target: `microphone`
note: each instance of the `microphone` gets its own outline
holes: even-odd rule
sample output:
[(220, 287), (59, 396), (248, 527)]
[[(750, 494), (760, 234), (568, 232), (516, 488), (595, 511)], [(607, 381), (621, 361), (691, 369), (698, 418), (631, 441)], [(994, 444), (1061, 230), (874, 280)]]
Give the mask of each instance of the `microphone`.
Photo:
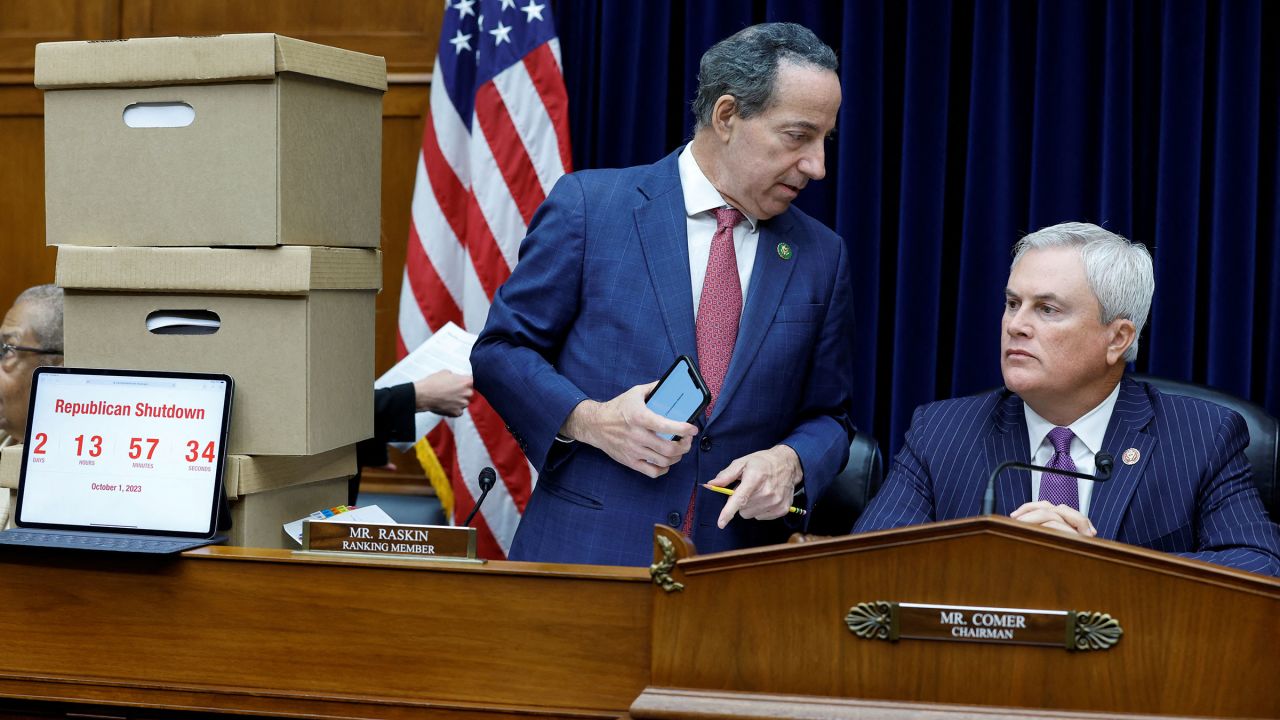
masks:
[(1098, 452), (1095, 457), (1096, 474), (1089, 474), (1035, 465), (1018, 461), (1009, 461), (1002, 463), (995, 468), (989, 477), (983, 499), (982, 514), (987, 515), (994, 514), (994, 485), (999, 474), (1007, 469), (1020, 469), (1044, 472), (1099, 482), (1109, 481), (1114, 465), (1114, 457), (1108, 452)]
[(1105, 452), (1100, 452), (1095, 457), (1095, 465), (1097, 471), (1095, 481), (1104, 481), (1109, 480), (1113, 469), (1114, 459), (1110, 453)]
[(465, 527), (469, 527), (473, 518), (478, 511), (490, 491), (494, 487), (497, 478), (495, 470), (491, 467), (486, 466), (480, 471), (478, 481), (480, 487), (482, 492), (475, 505), (463, 524)]

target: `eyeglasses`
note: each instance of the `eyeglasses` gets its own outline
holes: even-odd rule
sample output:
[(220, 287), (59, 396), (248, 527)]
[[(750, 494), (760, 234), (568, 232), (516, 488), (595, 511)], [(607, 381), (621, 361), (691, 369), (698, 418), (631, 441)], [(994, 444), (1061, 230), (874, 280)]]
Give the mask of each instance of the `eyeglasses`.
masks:
[(0, 361), (8, 360), (13, 357), (19, 352), (23, 352), (39, 354), (63, 355), (63, 351), (59, 350), (28, 347), (10, 344), (11, 343), (0, 343)]

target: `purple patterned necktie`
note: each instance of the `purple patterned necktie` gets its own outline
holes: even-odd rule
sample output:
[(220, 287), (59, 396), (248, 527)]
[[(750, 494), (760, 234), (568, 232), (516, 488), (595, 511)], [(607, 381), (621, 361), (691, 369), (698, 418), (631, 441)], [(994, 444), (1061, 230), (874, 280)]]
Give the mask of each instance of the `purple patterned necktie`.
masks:
[[(1043, 473), (1040, 484), (1039, 499), (1047, 501), (1055, 505), (1066, 505), (1074, 509), (1079, 510), (1078, 483), (1075, 478), (1052, 473)], [(1056, 450), (1046, 467), (1076, 472), (1077, 468), (1070, 454), (1071, 443), (1075, 435), (1068, 427), (1056, 427), (1047, 434), (1050, 441)]]
[(743, 303), (742, 290), (734, 247), (733, 228), (746, 217), (734, 207), (713, 210), (717, 220), (717, 228), (713, 236), (696, 322), (696, 342), (701, 373), (708, 387), (712, 398), (705, 411), (708, 419), (716, 404), (732, 355), (737, 336)]

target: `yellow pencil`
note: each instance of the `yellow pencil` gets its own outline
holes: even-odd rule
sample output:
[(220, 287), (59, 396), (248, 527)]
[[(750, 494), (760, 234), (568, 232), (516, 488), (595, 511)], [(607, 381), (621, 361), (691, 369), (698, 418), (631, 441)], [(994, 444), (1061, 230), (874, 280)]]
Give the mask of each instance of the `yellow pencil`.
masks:
[[(734, 490), (704, 483), (702, 486), (707, 489), (727, 496), (731, 496), (735, 494)], [(788, 512), (802, 516), (807, 514), (806, 510), (792, 506), (788, 508)]]

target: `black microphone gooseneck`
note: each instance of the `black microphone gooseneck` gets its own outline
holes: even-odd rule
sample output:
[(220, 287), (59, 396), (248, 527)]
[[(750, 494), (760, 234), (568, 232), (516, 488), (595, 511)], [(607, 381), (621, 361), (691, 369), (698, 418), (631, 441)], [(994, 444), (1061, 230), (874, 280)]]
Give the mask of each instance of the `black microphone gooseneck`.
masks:
[(1114, 458), (1110, 453), (1104, 452), (1100, 452), (1095, 456), (1096, 476), (1095, 481), (1105, 481), (1110, 479), (1114, 464)]
[(481, 494), (463, 525), (469, 527), (473, 518), (478, 511), (490, 491), (495, 485), (497, 477), (494, 468), (486, 466), (480, 471), (478, 481), (481, 490)]
[(1007, 469), (1020, 469), (1037, 471), (1099, 482), (1109, 480), (1114, 466), (1114, 458), (1110, 453), (1100, 452), (1095, 457), (1096, 474), (1090, 474), (1035, 465), (1018, 461), (1009, 461), (1002, 463), (995, 468), (989, 477), (983, 499), (982, 513), (987, 516), (994, 513), (994, 490), (995, 482), (999, 474)]

